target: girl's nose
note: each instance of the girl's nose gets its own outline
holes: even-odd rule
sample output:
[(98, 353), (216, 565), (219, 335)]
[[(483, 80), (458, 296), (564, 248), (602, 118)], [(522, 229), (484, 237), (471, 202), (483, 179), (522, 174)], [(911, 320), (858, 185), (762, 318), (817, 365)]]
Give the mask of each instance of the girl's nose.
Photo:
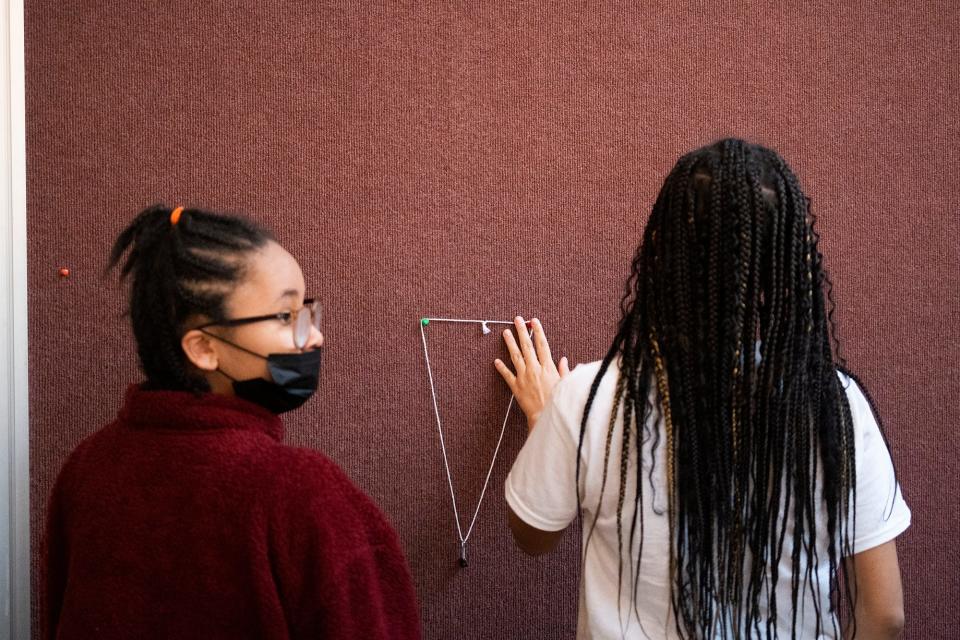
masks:
[(305, 346), (305, 350), (309, 350), (321, 347), (324, 342), (324, 337), (320, 330), (312, 326), (310, 336)]

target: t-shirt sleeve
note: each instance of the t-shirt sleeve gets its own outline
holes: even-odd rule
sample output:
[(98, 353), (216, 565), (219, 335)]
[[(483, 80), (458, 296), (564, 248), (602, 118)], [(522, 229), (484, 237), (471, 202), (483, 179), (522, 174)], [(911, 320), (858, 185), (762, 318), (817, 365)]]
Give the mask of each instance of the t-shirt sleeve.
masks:
[(569, 418), (559, 401), (564, 392), (562, 381), (555, 389), (550, 400), (517, 457), (505, 483), (505, 494), (508, 505), (518, 517), (532, 527), (544, 531), (560, 531), (570, 524), (578, 512), (576, 477), (577, 448), (570, 425)]
[(869, 402), (855, 381), (844, 376), (840, 377), (846, 389), (855, 433), (856, 483), (854, 536), (853, 551), (857, 553), (876, 547), (897, 537), (910, 525), (911, 513), (896, 479), (890, 453)]

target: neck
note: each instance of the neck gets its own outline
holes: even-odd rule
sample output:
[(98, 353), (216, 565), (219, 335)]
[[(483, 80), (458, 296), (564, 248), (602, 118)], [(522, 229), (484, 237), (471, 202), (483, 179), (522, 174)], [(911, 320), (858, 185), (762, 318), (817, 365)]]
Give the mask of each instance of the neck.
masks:
[(205, 377), (210, 387), (211, 392), (217, 394), (227, 396), (234, 396), (233, 382), (228, 377), (218, 370), (205, 372)]

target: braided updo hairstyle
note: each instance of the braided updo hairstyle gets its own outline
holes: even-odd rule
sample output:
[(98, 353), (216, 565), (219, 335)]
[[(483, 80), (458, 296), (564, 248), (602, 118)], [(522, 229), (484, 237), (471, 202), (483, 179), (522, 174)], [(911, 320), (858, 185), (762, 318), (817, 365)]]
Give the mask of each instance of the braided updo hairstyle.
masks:
[(170, 208), (160, 204), (144, 209), (118, 236), (110, 254), (108, 270), (117, 266), (125, 253), (129, 252), (121, 268), (121, 280), (132, 277), (129, 293), (129, 312), (136, 341), (140, 363), (147, 379), (144, 387), (149, 389), (182, 390), (198, 393), (211, 390), (206, 379), (193, 368), (181, 346), (181, 340), (189, 318), (202, 317), (212, 322), (225, 320), (225, 301), (238, 282), (242, 280), (248, 256), (274, 239), (273, 235), (267, 230), (244, 218), (196, 209)]

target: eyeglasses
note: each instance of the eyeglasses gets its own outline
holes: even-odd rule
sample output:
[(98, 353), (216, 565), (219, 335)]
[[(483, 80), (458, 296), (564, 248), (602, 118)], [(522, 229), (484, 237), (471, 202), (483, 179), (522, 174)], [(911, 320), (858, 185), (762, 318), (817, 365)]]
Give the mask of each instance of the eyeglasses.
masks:
[(197, 328), (202, 329), (212, 326), (223, 326), (232, 327), (266, 321), (277, 320), (292, 327), (295, 347), (302, 350), (309, 340), (313, 328), (320, 329), (322, 310), (320, 303), (314, 299), (305, 299), (302, 307), (294, 311), (276, 313), (244, 318), (232, 319), (209, 323)]

